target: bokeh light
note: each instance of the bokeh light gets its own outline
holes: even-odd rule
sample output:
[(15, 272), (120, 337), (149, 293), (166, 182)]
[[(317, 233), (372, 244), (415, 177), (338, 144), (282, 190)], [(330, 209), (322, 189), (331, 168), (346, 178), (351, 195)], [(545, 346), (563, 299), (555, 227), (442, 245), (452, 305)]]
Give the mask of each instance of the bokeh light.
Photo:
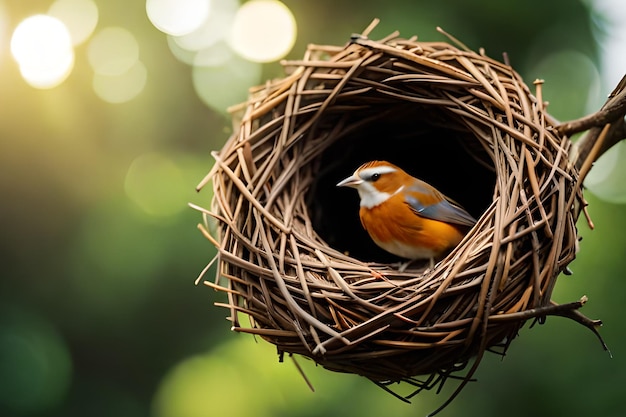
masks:
[(48, 54), (56, 58), (59, 55), (65, 55), (71, 47), (70, 34), (63, 22), (56, 18), (45, 15), (36, 15), (25, 19), (16, 27), (11, 40), (11, 51), (16, 61), (21, 65), (31, 65), (36, 64)]
[(74, 53), (61, 56), (53, 61), (39, 65), (19, 65), (20, 73), (26, 82), (33, 87), (42, 89), (46, 89), (55, 87), (62, 83), (69, 75), (73, 69), (74, 61)]
[(127, 196), (141, 208), (147, 215), (158, 217), (165, 217), (173, 215), (187, 209), (185, 198), (187, 196), (186, 189), (190, 186), (184, 182), (182, 171), (172, 160), (163, 154), (153, 152), (141, 155), (132, 162), (127, 172), (125, 183), (125, 189)]
[[(243, 337), (232, 337), (209, 352), (188, 357), (177, 364), (164, 376), (153, 398), (152, 417), (195, 417), (216, 416), (245, 417), (249, 416), (264, 417), (300, 415), (342, 415), (345, 408), (337, 408), (339, 402), (332, 402), (332, 398), (344, 399), (342, 405), (356, 411), (355, 415), (391, 415), (396, 416), (413, 415), (425, 415), (435, 407), (437, 399), (432, 397), (422, 398), (409, 407), (391, 396), (381, 396), (378, 388), (368, 380), (352, 375), (341, 375), (323, 370), (309, 359), (296, 355), (295, 359), (316, 391), (312, 393), (305, 380), (289, 357), (279, 364), (274, 344)], [(359, 391), (358, 405), (344, 400)], [(241, 315), (242, 323), (246, 323), (247, 319)]]
[(260, 64), (253, 62), (247, 61), (236, 55), (232, 55), (230, 59), (221, 66), (217, 67), (207, 67), (195, 66), (192, 71), (192, 76), (194, 88), (201, 100), (211, 108), (224, 114), (228, 107), (246, 100), (248, 95), (248, 90), (250, 86), (258, 85), (261, 80), (262, 69)]
[(20, 72), (27, 83), (36, 88), (52, 88), (63, 82), (71, 72), (74, 62), (74, 52), (69, 31), (63, 22), (54, 17), (43, 15), (36, 15), (25, 19), (16, 27), (11, 40), (11, 51), (20, 68)]
[(98, 32), (91, 40), (88, 47), (88, 60), (96, 74), (111, 76), (120, 75), (130, 70), (137, 62), (139, 58), (139, 45), (134, 35), (126, 29), (119, 27), (108, 27)]
[(95, 73), (93, 79), (93, 89), (97, 96), (106, 102), (116, 104), (127, 102), (133, 99), (143, 91), (147, 82), (147, 70), (144, 64), (140, 61), (136, 61), (133, 66), (123, 73), (116, 75), (108, 75)]
[(237, 0), (212, 0), (210, 12), (207, 19), (202, 24), (202, 25), (192, 32), (182, 36), (171, 37), (175, 43), (185, 50), (192, 51), (199, 51), (209, 47), (218, 42), (224, 39), (229, 35), (239, 4)]
[[(537, 78), (545, 79), (544, 94), (544, 99), (549, 102), (548, 111), (560, 120), (574, 119), (597, 108), (597, 103), (593, 103), (593, 98), (597, 97), (600, 87), (600, 77), (598, 69), (589, 56), (573, 49), (565, 49), (555, 53), (551, 54), (536, 62), (530, 73)], [(571, 88), (572, 85), (586, 87), (583, 89)]]
[(183, 48), (176, 42), (174, 37), (168, 35), (167, 40), (167, 44), (170, 51), (174, 56), (177, 60), (188, 65), (192, 65), (195, 58), (197, 52), (192, 50), (188, 50)]
[(192, 357), (179, 364), (167, 375), (162, 383), (156, 398), (154, 416), (159, 417), (203, 417), (208, 414), (217, 416), (219, 415), (236, 417), (241, 416), (259, 415), (255, 411), (249, 401), (225, 401), (232, 392), (233, 386), (240, 390), (244, 390), (246, 385), (246, 378), (238, 371), (237, 367), (230, 364), (223, 358), (206, 355)]
[(287, 54), (291, 49), (295, 42), (297, 31), (295, 18), (291, 12), (283, 3), (273, 0), (253, 0), (241, 6), (235, 17), (231, 35), (231, 42), (233, 49), (243, 57), (254, 62), (269, 62), (278, 60)]
[(63, 400), (71, 381), (72, 366), (67, 346), (53, 326), (43, 318), (24, 310), (5, 305), (0, 308), (0, 388), (0, 410), (10, 411), (18, 415), (32, 415), (57, 405)]
[(592, 169), (585, 180), (585, 186), (593, 193), (602, 199), (606, 201), (618, 204), (626, 204), (626, 183), (624, 180), (626, 177), (626, 151), (626, 142), (622, 141), (610, 149), (596, 161)]
[(156, 28), (167, 34), (175, 36), (181, 36), (192, 32), (201, 26), (203, 22), (207, 19), (211, 6), (211, 0), (146, 0), (146, 11), (149, 19)]
[(209, 47), (197, 52), (192, 63), (194, 66), (205, 67), (217, 67), (225, 64), (232, 58), (234, 53), (226, 42), (219, 42)]
[[(291, 406), (314, 400), (316, 394), (312, 393), (295, 367), (290, 363), (279, 363), (275, 359), (275, 347), (268, 343), (256, 343), (250, 339), (238, 338), (221, 345), (213, 351), (185, 359), (169, 371), (163, 379), (153, 399), (153, 417), (203, 417), (208, 415), (238, 417), (252, 416), (259, 417), (285, 414), (287, 403), (283, 397), (288, 391)], [(299, 362), (307, 369), (311, 369), (312, 362), (300, 357)], [(234, 400), (233, 390), (237, 391), (246, 401)], [(328, 384), (332, 386), (336, 384), (336, 380)], [(271, 387), (271, 389), (259, 389), (259, 387)], [(240, 369), (247, 369), (244, 374)]]
[(55, 17), (64, 22), (70, 33), (73, 45), (78, 45), (82, 43), (91, 36), (95, 29), (97, 24), (99, 15), (98, 8), (93, 0), (56, 0), (50, 7), (48, 11), (48, 15)]
[(592, 9), (591, 17), (593, 22), (592, 29), (601, 49), (600, 59), (603, 78), (606, 82), (606, 88), (611, 88), (616, 85), (624, 74), (626, 66), (626, 56), (623, 52), (626, 41), (626, 8), (623, 0), (591, 0), (588, 2)]

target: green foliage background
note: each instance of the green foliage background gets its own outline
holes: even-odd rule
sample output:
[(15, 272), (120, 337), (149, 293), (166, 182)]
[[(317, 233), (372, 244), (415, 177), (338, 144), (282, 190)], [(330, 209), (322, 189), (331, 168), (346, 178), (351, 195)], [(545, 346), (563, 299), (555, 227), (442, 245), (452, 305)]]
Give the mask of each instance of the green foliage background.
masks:
[[(203, 105), (193, 91), (189, 68), (174, 59), (163, 36), (146, 19), (144, 1), (99, 0), (100, 24), (130, 27), (138, 38), (149, 76), (147, 89), (132, 102), (109, 106), (93, 95), (83, 49), (73, 74), (61, 87), (44, 91), (31, 89), (22, 80), (8, 53), (8, 36), (0, 36), (0, 272), (0, 416), (143, 416), (166, 417), (235, 416), (417, 416), (429, 413), (448, 397), (454, 382), (438, 396), (433, 391), (418, 395), (411, 406), (400, 402), (360, 377), (330, 373), (300, 359), (317, 392), (311, 393), (289, 360), (279, 365), (273, 347), (247, 336), (230, 333), (225, 311), (211, 305), (222, 296), (192, 283), (215, 252), (194, 227), (201, 217), (186, 206), (187, 202), (208, 206), (211, 192), (195, 193), (194, 187), (213, 164), (208, 152), (219, 149), (230, 133), (228, 117)], [(587, 192), (596, 231), (590, 232), (583, 219), (578, 225), (584, 238), (572, 277), (561, 277), (553, 297), (560, 302), (574, 301), (586, 293), (590, 300), (582, 312), (605, 323), (601, 332), (612, 351), (612, 360), (588, 330), (565, 319), (550, 318), (545, 325), (523, 330), (504, 359), (488, 354), (472, 383), (441, 416), (623, 416), (626, 379), (626, 323), (623, 318), (626, 260), (626, 206), (602, 202)], [(308, 43), (342, 44), (376, 17), (383, 19), (372, 37), (399, 30), (404, 37), (416, 34), (423, 40), (445, 40), (434, 28), (439, 25), (475, 50), (483, 46), (491, 57), (499, 58), (504, 51), (529, 84), (536, 78), (545, 78), (544, 96), (553, 115), (561, 120), (577, 117), (597, 108), (612, 87), (597, 78), (598, 53), (602, 46), (605, 23), (588, 2), (568, 0), (509, 2), (499, 0), (381, 1), (320, 0), (313, 2), (285, 0), (299, 24), (298, 40), (289, 57), (300, 58)], [(13, 28), (25, 16), (46, 11), (50, 1), (4, 1)], [(127, 193), (129, 168), (139, 155), (146, 155), (136, 177), (154, 211), (151, 215)], [(264, 78), (281, 76), (281, 67), (277, 63), (264, 65)]]

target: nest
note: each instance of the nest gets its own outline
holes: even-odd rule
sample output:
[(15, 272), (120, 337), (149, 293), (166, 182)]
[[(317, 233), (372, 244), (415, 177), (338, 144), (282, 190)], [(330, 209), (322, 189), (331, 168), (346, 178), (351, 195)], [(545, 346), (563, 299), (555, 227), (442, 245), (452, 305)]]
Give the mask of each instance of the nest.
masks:
[[(579, 168), (570, 158), (572, 143), (546, 111), (541, 96), (541, 82), (537, 80), (534, 95), (510, 65), (445, 42), (419, 42), (415, 38), (403, 39), (395, 33), (377, 42), (366, 37), (370, 28), (343, 47), (310, 45), (302, 60), (283, 62), (287, 76), (251, 90), (250, 99), (236, 110), (235, 131), (220, 152), (214, 152), (215, 166), (198, 188), (212, 179), (214, 194), (211, 210), (202, 209), (207, 223), (201, 228), (218, 250), (217, 281), (204, 283), (227, 294), (233, 330), (255, 334), (275, 345), (279, 353), (300, 354), (331, 370), (363, 375), (388, 390), (388, 383), (409, 382), (417, 391), (439, 385), (455, 374), (463, 380), (457, 391), (468, 381), (486, 350), (503, 353), (526, 321), (557, 315), (569, 317), (593, 330), (600, 322), (588, 320), (578, 312), (585, 299), (560, 306), (550, 300), (557, 277), (575, 257), (578, 245), (576, 221), (584, 206)], [(357, 192), (334, 187), (364, 161), (385, 158), (430, 183), (465, 206), (479, 220), (456, 248), (432, 268), (418, 262), (400, 273), (396, 261), (373, 245), (359, 224)], [(206, 231), (214, 220), (217, 225), (216, 238)], [(241, 325), (241, 314), (249, 316), (250, 325)]]

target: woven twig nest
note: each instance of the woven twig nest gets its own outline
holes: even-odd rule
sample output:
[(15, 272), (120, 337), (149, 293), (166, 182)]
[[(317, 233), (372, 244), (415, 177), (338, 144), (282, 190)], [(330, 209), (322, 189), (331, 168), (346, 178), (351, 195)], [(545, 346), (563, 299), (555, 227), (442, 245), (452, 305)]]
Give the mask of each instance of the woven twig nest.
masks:
[[(214, 194), (211, 210), (204, 210), (208, 221), (217, 220), (216, 238), (202, 228), (218, 250), (217, 281), (205, 283), (226, 293), (234, 330), (259, 335), (283, 352), (307, 356), (330, 370), (360, 374), (383, 386), (402, 380), (426, 389), (473, 364), (463, 377), (469, 378), (486, 349), (504, 351), (525, 321), (555, 314), (570, 317), (592, 329), (596, 324), (576, 311), (585, 300), (559, 306), (550, 301), (555, 279), (576, 256), (578, 238), (575, 223), (584, 204), (579, 173), (569, 157), (571, 142), (557, 131), (555, 122), (545, 111), (538, 82), (534, 96), (515, 71), (506, 64), (444, 42), (420, 42), (391, 35), (379, 41), (369, 40), (365, 34), (356, 36), (344, 47), (310, 45), (302, 60), (283, 63), (288, 76), (251, 90), (250, 99), (238, 109), (234, 134), (215, 156), (215, 167), (199, 187), (212, 179)], [(389, 258), (372, 243), (359, 225), (357, 193), (334, 188), (336, 184), (364, 161), (385, 158), (430, 183), (465, 206), (479, 220), (462, 242), (432, 269), (418, 263), (399, 273), (395, 258)], [(240, 313), (250, 317), (249, 328), (239, 322)]]

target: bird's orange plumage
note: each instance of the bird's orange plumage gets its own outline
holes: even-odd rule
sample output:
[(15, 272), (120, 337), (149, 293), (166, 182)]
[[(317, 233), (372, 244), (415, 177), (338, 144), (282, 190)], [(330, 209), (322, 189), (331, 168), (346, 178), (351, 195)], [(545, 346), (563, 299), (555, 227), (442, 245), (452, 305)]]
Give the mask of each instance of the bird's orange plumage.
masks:
[[(363, 207), (359, 210), (360, 219), (363, 226), (377, 245), (390, 252), (409, 259), (428, 258), (435, 258), (460, 242), (464, 235), (457, 226), (446, 223), (417, 216), (413, 210), (404, 202), (401, 193), (390, 198), (387, 204), (381, 204), (370, 209)], [(389, 247), (395, 247), (397, 250), (388, 250)], [(409, 248), (403, 250), (405, 246)]]
[(384, 161), (371, 161), (358, 168), (353, 175), (340, 182), (337, 186), (349, 186), (357, 189), (361, 198), (361, 207), (359, 213), (362, 225), (377, 245), (391, 253), (409, 259), (437, 258), (458, 244), (475, 221), (464, 209), (428, 184), (411, 176), (397, 166)]

